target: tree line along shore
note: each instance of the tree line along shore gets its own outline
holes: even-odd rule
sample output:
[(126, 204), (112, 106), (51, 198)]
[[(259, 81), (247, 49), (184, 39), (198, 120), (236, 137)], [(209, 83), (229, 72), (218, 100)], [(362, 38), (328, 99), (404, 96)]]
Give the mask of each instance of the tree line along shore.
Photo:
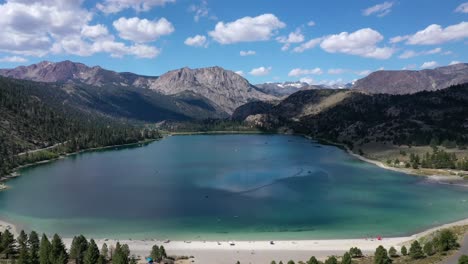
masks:
[[(94, 239), (88, 239), (82, 235), (74, 237), (68, 249), (60, 236), (56, 234), (49, 238), (45, 233), (40, 237), (37, 232), (31, 231), (28, 235), (22, 230), (15, 239), (13, 233), (6, 229), (0, 235), (0, 263), (33, 264), (66, 264), (70, 263), (81, 264), (130, 264), (150, 262), (159, 263), (173, 263), (180, 261), (193, 259), (193, 256), (170, 256), (163, 246), (153, 245), (148, 255), (140, 256), (132, 255), (130, 245), (118, 243), (110, 244), (103, 243), (99, 249)], [(306, 261), (299, 261), (298, 264), (373, 264), (410, 263), (418, 264), (435, 263), (454, 253), (460, 247), (458, 233), (452, 229), (442, 229), (412, 242), (408, 247), (404, 245), (399, 248), (391, 247), (387, 249), (379, 245), (372, 256), (365, 256), (358, 247), (353, 247), (341, 256), (330, 256), (323, 262), (312, 256)], [(270, 264), (296, 264), (291, 260), (287, 262), (272, 260)], [(459, 264), (467, 264), (468, 256), (462, 255), (459, 259)]]

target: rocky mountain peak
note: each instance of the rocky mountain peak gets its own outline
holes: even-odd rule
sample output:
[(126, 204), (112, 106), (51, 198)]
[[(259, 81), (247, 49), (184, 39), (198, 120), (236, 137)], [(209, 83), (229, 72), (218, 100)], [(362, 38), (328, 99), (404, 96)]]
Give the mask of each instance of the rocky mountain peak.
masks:
[(254, 86), (249, 83), (246, 79), (230, 70), (226, 70), (217, 66), (214, 67), (191, 69), (186, 67), (168, 72), (160, 76), (156, 81), (151, 84), (150, 88), (161, 92), (165, 94), (176, 94), (185, 91), (192, 91), (211, 100), (217, 104), (228, 113), (232, 113), (233, 110), (244, 103), (254, 100), (270, 100), (275, 98), (260, 91)]

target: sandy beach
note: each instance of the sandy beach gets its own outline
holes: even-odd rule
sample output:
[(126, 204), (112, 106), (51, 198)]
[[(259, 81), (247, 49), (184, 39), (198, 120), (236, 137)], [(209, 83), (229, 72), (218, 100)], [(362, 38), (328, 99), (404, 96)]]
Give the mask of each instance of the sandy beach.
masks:
[[(468, 219), (463, 220), (435, 227), (413, 235), (404, 237), (383, 237), (380, 241), (376, 238), (348, 239), (316, 240), (289, 240), (273, 241), (273, 245), (268, 241), (173, 241), (149, 240), (132, 240), (96, 239), (96, 242), (100, 248), (104, 242), (109, 246), (119, 242), (124, 244), (128, 244), (133, 254), (143, 257), (148, 256), (153, 245), (163, 245), (166, 249), (168, 255), (185, 256), (195, 256), (187, 262), (210, 264), (232, 264), (239, 260), (242, 263), (269, 263), (273, 260), (286, 262), (291, 259), (295, 261), (307, 261), (312, 255), (323, 261), (327, 256), (335, 255), (340, 256), (352, 247), (357, 247), (361, 249), (365, 255), (373, 254), (375, 248), (381, 245), (388, 249), (393, 246), (399, 250), (404, 245), (409, 245), (413, 240), (418, 239), (436, 231), (447, 227), (468, 225)], [(0, 221), (0, 232), (8, 229), (17, 236), (18, 232), (14, 224), (4, 221)], [(69, 249), (73, 238), (64, 238), (64, 242)]]

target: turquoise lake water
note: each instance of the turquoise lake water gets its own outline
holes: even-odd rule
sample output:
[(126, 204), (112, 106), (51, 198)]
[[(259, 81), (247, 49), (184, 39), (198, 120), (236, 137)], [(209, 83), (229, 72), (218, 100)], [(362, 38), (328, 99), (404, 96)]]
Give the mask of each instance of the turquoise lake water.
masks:
[(226, 239), (299, 239), (360, 238), (370, 236), (397, 236), (410, 234), (437, 225), (462, 219), (468, 217), (468, 188), (431, 183), (423, 178), (390, 171), (359, 161), (342, 150), (333, 146), (322, 145), (302, 137), (281, 135), (192, 135), (169, 137), (142, 147), (116, 149), (83, 153), (50, 163), (22, 169), (22, 176), (7, 182), (13, 188), (0, 193), (0, 217), (20, 223), (23, 228), (49, 233), (57, 232), (64, 236), (83, 234), (97, 238), (142, 238), (207, 240)]

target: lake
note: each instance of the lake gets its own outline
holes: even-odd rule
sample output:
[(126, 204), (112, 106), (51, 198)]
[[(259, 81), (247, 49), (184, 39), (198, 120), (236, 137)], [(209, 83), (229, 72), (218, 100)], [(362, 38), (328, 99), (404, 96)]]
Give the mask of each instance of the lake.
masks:
[(407, 235), (434, 226), (468, 217), (468, 188), (431, 183), (423, 177), (417, 177), (383, 169), (356, 159), (337, 147), (320, 144), (302, 137), (286, 135), (191, 135), (187, 136), (172, 136), (146, 146), (87, 152), (49, 163), (21, 169), (22, 176), (7, 182), (13, 188), (0, 193), (0, 217), (19, 223), (21, 227), (51, 234), (57, 232), (64, 236), (83, 234), (97, 238), (148, 238), (182, 240), (224, 240), (360, 238), (371, 236), (396, 236)]

